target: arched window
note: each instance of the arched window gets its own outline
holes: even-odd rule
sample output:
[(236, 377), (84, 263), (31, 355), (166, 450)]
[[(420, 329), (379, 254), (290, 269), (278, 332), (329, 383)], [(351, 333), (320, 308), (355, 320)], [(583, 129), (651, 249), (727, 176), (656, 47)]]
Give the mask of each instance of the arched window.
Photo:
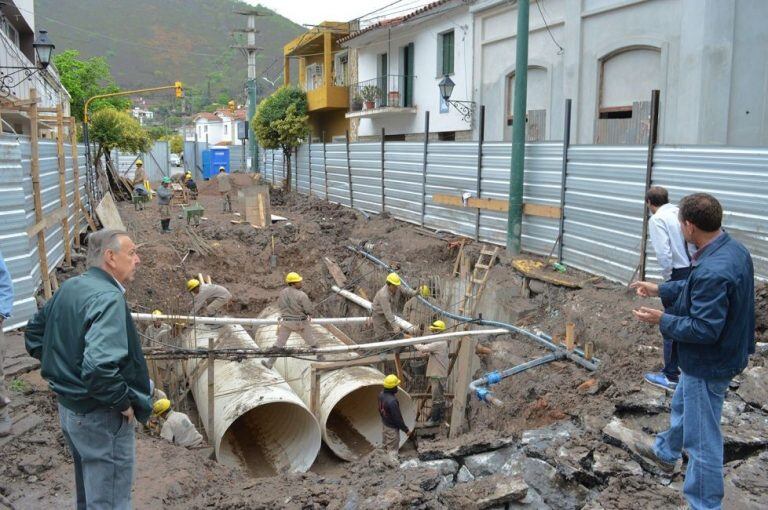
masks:
[[(550, 85), (547, 69), (539, 66), (532, 66), (528, 68), (526, 105), (527, 109), (526, 134), (526, 141), (540, 141), (545, 139), (546, 133), (546, 120), (550, 97)], [(506, 116), (504, 140), (511, 140), (512, 126), (513, 126), (515, 73), (513, 72), (506, 76), (506, 98), (505, 102)]]
[(598, 108), (595, 133), (595, 143), (608, 144), (638, 144), (647, 142), (650, 108), (650, 98), (653, 89), (661, 89), (661, 53), (659, 48), (643, 46), (626, 48), (610, 53), (600, 61)]

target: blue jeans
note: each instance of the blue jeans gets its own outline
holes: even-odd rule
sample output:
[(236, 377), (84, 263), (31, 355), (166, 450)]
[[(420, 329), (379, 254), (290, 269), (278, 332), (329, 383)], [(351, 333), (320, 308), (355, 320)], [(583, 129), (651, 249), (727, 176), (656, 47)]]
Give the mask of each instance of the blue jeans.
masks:
[(85, 414), (76, 413), (59, 404), (61, 427), (74, 461), (77, 503), (77, 510), (98, 510), (105, 509), (130, 510), (135, 452), (135, 435), (134, 422), (129, 422), (118, 410), (102, 408)]
[(672, 464), (680, 458), (683, 450), (688, 454), (688, 463), (683, 491), (688, 504), (695, 510), (719, 510), (724, 493), (723, 472), (723, 440), (720, 424), (723, 402), (731, 379), (704, 380), (682, 373), (672, 399), (670, 422), (670, 428), (656, 437), (654, 451), (657, 457), (664, 462)]
[[(677, 382), (679, 378), (680, 372), (678, 365), (677, 354), (673, 344), (673, 340), (665, 337), (663, 340), (663, 346), (664, 366), (662, 371), (669, 381)], [(685, 268), (677, 268), (673, 270), (669, 281), (675, 281), (687, 279), (690, 272), (690, 267)], [(671, 313), (671, 307), (665, 307), (665, 313)]]

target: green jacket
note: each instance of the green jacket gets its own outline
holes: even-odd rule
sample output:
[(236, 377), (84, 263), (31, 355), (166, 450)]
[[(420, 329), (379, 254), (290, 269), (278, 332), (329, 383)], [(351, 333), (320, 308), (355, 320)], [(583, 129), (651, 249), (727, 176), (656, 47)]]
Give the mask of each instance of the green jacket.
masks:
[(27, 325), (25, 336), (26, 349), (30, 355), (41, 361), (41, 373), (64, 407), (79, 413), (86, 413), (104, 407), (125, 410), (132, 406), (138, 421), (146, 422), (151, 412), (150, 384), (146, 363), (141, 350), (140, 341), (121, 288), (109, 274), (98, 268), (90, 268), (87, 272), (64, 282), (55, 294)]

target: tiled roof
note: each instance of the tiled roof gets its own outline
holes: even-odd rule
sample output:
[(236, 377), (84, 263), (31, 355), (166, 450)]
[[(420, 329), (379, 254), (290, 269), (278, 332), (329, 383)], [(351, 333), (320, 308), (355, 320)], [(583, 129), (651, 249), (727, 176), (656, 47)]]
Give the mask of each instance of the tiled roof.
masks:
[(206, 120), (210, 122), (221, 122), (221, 121), (220, 117), (219, 117), (213, 113), (205, 112), (201, 112), (197, 114), (196, 114), (193, 120), (196, 121), (201, 118)]
[(403, 16), (381, 20), (363, 29), (350, 33), (348, 36), (338, 39), (338, 43), (343, 43), (368, 32), (379, 28), (392, 27), (397, 26), (406, 22), (419, 15), (443, 5), (454, 0), (436, 0), (417, 9)]

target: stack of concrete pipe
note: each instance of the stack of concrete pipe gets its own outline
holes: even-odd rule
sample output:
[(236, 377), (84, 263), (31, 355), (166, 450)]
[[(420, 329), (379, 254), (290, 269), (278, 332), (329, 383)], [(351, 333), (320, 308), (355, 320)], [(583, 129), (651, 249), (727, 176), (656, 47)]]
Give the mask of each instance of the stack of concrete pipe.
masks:
[[(339, 458), (350, 461), (360, 458), (382, 444), (382, 428), (377, 406), (377, 398), (384, 374), (369, 366), (354, 366), (320, 372), (317, 405), (314, 415), (310, 411), (312, 395), (312, 365), (316, 361), (310, 356), (278, 358), (272, 370), (265, 368), (257, 357), (239, 362), (216, 360), (214, 366), (214, 431), (206, 431), (214, 446), (217, 458), (222, 463), (244, 467), (257, 476), (269, 476), (284, 472), (304, 472), (310, 468), (320, 450), (320, 437)], [(217, 342), (217, 348), (268, 348), (274, 345), (277, 335), (277, 324), (256, 326), (253, 339), (240, 325), (198, 325), (189, 332), (186, 343), (188, 347), (207, 348), (211, 335)], [(201, 370), (191, 389), (202, 421), (207, 426), (207, 371)], [(416, 407), (408, 394), (400, 389), (398, 397), (406, 424), (412, 429), (416, 418)], [(321, 325), (313, 324), (312, 329), (320, 347), (345, 345)], [(259, 318), (278, 319), (278, 313), (275, 308), (266, 308)], [(288, 347), (304, 345), (300, 336), (294, 332), (288, 340)], [(352, 359), (360, 355), (350, 354), (334, 355), (334, 359)], [(188, 373), (202, 360), (189, 360)], [(405, 435), (401, 434), (401, 445), (406, 441)]]

